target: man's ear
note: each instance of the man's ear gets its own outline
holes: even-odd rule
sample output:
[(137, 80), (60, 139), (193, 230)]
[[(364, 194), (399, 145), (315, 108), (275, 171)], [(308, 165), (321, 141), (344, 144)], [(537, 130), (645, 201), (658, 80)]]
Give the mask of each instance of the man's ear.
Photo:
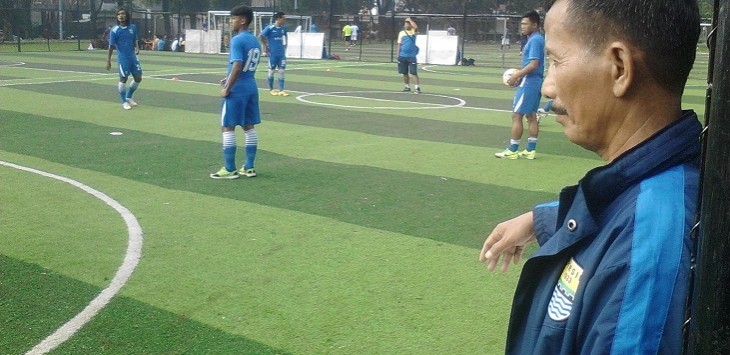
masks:
[(621, 41), (617, 41), (610, 44), (607, 51), (608, 58), (611, 64), (611, 77), (613, 85), (612, 89), (613, 93), (616, 97), (621, 97), (625, 96), (633, 84), (637, 77), (637, 71), (638, 67), (637, 62), (639, 52), (632, 47)]

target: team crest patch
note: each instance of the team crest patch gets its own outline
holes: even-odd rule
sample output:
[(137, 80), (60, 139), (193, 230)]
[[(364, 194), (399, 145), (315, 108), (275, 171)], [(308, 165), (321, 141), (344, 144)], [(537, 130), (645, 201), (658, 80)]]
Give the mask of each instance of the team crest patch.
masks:
[(548, 306), (548, 313), (551, 319), (558, 321), (562, 321), (566, 319), (570, 316), (575, 295), (580, 283), (580, 279), (582, 275), (583, 271), (582, 267), (572, 258), (571, 258), (557, 283)]

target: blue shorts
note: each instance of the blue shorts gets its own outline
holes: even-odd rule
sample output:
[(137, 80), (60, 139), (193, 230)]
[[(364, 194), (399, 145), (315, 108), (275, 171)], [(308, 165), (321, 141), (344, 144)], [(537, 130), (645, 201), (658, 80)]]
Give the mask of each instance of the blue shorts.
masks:
[(135, 76), (142, 76), (142, 71), (140, 63), (138, 59), (131, 59), (129, 60), (118, 61), (118, 73), (120, 78), (125, 78), (130, 75)]
[(409, 74), (413, 75), (417, 75), (417, 61), (416, 57), (398, 57), (398, 74)]
[(261, 121), (259, 107), (259, 99), (258, 90), (250, 93), (231, 93), (222, 100), (221, 123), (221, 127), (230, 127), (259, 124)]
[(527, 87), (519, 87), (514, 95), (513, 104), (513, 112), (524, 115), (537, 112), (541, 98), (541, 86), (529, 86)]
[(274, 69), (278, 68), (285, 69), (286, 67), (286, 57), (283, 55), (271, 55), (269, 58), (269, 64), (268, 68), (270, 69)]

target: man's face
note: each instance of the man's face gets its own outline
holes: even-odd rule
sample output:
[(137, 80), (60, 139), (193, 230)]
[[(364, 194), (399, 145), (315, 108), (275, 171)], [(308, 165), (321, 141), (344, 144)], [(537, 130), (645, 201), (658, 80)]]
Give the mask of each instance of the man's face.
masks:
[(411, 23), (409, 19), (406, 19), (404, 23), (404, 27), (407, 31), (408, 30), (412, 29), (412, 27)]
[(617, 103), (612, 93), (611, 62), (604, 53), (591, 53), (588, 48), (568, 25), (571, 20), (567, 16), (566, 11), (569, 1), (558, 0), (547, 14), (545, 22), (546, 47), (549, 58), (549, 68), (542, 87), (542, 94), (554, 100), (552, 109), (556, 114), (556, 121), (563, 126), (566, 137), (572, 142), (599, 154), (608, 147), (616, 120), (612, 120), (611, 111)]
[(231, 16), (230, 19), (230, 23), (232, 28), (234, 32), (238, 32), (245, 24), (245, 18), (242, 16)]
[(127, 19), (127, 16), (126, 11), (122, 10), (121, 10), (117, 12), (116, 16), (119, 23), (126, 23)]
[(285, 24), (286, 22), (286, 20), (285, 16), (281, 16), (276, 20), (276, 24), (277, 26), (281, 26)]
[(532, 22), (527, 18), (522, 18), (520, 24), (520, 26), (521, 34), (526, 36), (532, 34), (537, 28), (537, 24), (536, 24)]

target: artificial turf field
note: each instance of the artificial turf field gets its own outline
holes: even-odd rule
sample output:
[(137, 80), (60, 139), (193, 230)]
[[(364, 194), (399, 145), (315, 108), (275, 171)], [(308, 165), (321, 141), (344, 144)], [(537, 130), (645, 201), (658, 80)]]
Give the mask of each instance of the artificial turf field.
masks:
[[(106, 51), (5, 54), (0, 54), (0, 354), (19, 354), (33, 349), (104, 294), (110, 297), (81, 328), (51, 352), (63, 354), (502, 354), (511, 301), (520, 266), (506, 273), (488, 272), (476, 258), (486, 234), (499, 222), (555, 197), (562, 186), (576, 183), (585, 171), (602, 163), (595, 155), (569, 143), (550, 115), (542, 121), (537, 160), (496, 160), (492, 154), (505, 148), (509, 133), (512, 90), (501, 85), (502, 67), (420, 66), (423, 95), (401, 93), (402, 83), (393, 63), (289, 60), (286, 78), (290, 97), (274, 97), (261, 90), (262, 124), (258, 126), (259, 144), (256, 179), (214, 180), (207, 176), (222, 166), (219, 120), (219, 81), (225, 74), (226, 56), (144, 51), (140, 57), (145, 74), (135, 99), (141, 106), (124, 112), (116, 94), (117, 75), (105, 71)], [(685, 93), (685, 107), (703, 113), (707, 58), (701, 52)], [(266, 88), (264, 66), (256, 73), (260, 88)], [(243, 160), (242, 133), (238, 130), (238, 161)], [(121, 286), (117, 294), (104, 293)]]

